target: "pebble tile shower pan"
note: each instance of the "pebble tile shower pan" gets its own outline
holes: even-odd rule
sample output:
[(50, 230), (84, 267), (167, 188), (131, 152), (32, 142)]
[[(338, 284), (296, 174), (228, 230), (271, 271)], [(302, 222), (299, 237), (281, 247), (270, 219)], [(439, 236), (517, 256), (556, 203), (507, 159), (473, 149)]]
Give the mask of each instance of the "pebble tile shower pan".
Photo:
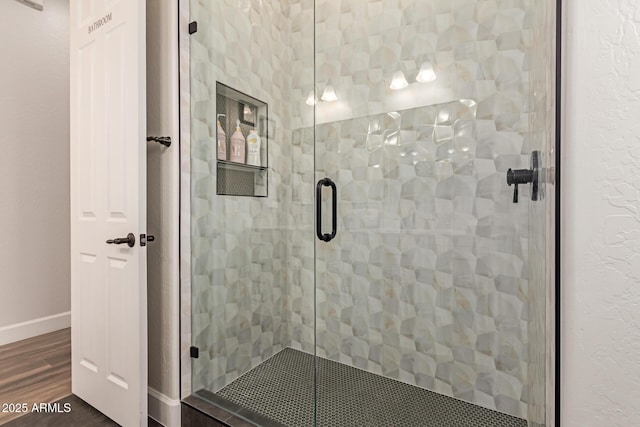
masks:
[[(323, 427), (527, 427), (525, 420), (491, 410), (336, 362), (317, 357), (317, 406), (316, 410), (317, 426)], [(292, 427), (312, 427), (314, 416), (314, 355), (286, 348), (215, 393), (218, 398), (216, 404), (222, 407), (225, 400), (273, 421), (265, 425), (282, 425)], [(203, 392), (203, 397), (211, 393)]]

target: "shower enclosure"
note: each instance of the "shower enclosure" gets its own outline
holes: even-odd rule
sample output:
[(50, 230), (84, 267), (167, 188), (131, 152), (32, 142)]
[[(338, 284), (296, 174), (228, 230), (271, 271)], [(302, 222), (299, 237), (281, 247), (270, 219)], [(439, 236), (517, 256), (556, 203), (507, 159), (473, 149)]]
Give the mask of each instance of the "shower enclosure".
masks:
[[(553, 314), (555, 87), (555, 3), (547, 0), (181, 0), (181, 21), (186, 30), (181, 40), (182, 176), (183, 396), (190, 395), (256, 425), (317, 426), (553, 426), (554, 319)], [(246, 139), (253, 129), (260, 137), (258, 160), (240, 160), (230, 139), (239, 132)]]

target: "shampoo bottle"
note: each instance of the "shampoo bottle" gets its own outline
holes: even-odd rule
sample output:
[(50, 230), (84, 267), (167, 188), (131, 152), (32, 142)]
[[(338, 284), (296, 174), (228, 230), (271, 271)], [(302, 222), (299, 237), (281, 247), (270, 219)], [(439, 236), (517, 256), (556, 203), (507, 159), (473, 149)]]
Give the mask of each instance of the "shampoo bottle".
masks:
[(218, 114), (217, 119), (217, 156), (218, 160), (227, 160), (227, 154), (226, 135), (221, 125), (220, 121), (220, 117), (225, 117), (225, 114)]
[(261, 139), (254, 128), (250, 133), (247, 138), (247, 164), (257, 166), (261, 166), (260, 149)]
[(246, 148), (245, 138), (240, 128), (240, 122), (241, 121), (237, 120), (237, 126), (235, 131), (231, 137), (230, 144), (230, 151), (231, 149), (230, 157), (230, 161), (238, 163), (245, 163), (245, 146)]

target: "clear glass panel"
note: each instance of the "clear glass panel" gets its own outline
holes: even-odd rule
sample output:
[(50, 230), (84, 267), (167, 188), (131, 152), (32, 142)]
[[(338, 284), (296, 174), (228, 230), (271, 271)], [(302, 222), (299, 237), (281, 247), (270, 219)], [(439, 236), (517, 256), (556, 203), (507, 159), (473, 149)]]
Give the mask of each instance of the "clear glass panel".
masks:
[[(192, 360), (193, 392), (221, 406), (231, 402), (252, 414), (292, 426), (426, 425), (456, 425), (462, 415), (473, 425), (527, 425), (551, 425), (546, 417), (549, 311), (553, 187), (544, 183), (545, 197), (533, 202), (529, 185), (519, 185), (519, 203), (513, 203), (513, 187), (506, 184), (507, 169), (528, 169), (532, 150), (540, 151), (548, 182), (552, 176), (553, 109), (552, 88), (553, 14), (552, 1), (516, 0), (284, 0), (190, 0), (191, 19), (199, 24), (191, 39), (191, 187), (192, 345), (199, 348), (199, 358)], [(230, 158), (237, 120), (245, 141), (254, 127), (262, 139), (261, 164), (248, 166)], [(332, 208), (337, 207), (337, 236), (327, 243), (316, 238), (316, 183), (327, 176), (336, 183), (337, 205), (332, 204), (330, 186), (321, 187), (321, 235), (332, 233)]]
[[(418, 425), (435, 415), (441, 425), (458, 424), (467, 402), (488, 409), (475, 424), (488, 426), (494, 416), (514, 425), (544, 419), (546, 320), (547, 274), (550, 188), (543, 199), (531, 202), (530, 185), (519, 185), (519, 203), (513, 203), (513, 187), (506, 184), (507, 169), (529, 169), (531, 151), (538, 150), (548, 166), (553, 142), (552, 98), (536, 99), (533, 93), (552, 93), (550, 58), (553, 36), (549, 13), (552, 2), (521, 1), (427, 0), (373, 2), (316, 0), (316, 124), (316, 180), (329, 176), (338, 188), (338, 236), (328, 243), (316, 240), (317, 384), (317, 425), (327, 425), (339, 418), (344, 425)], [(327, 189), (322, 201), (325, 233), (331, 228), (331, 206)], [(533, 36), (535, 22), (543, 24)]]
[[(223, 407), (228, 401), (244, 406), (263, 398), (286, 394), (287, 381), (281, 377), (266, 383), (253, 369), (260, 366), (277, 366), (271, 362), (276, 355), (286, 356), (294, 337), (301, 337), (298, 347), (313, 352), (313, 195), (312, 191), (313, 169), (312, 137), (305, 135), (305, 147), (299, 140), (293, 141), (293, 129), (303, 118), (300, 106), (292, 102), (292, 82), (301, 82), (307, 91), (313, 87), (313, 20), (311, 14), (305, 26), (300, 10), (286, 1), (238, 0), (190, 0), (190, 21), (197, 21), (197, 31), (190, 38), (191, 136), (191, 209), (192, 345), (199, 349), (199, 357), (192, 359), (192, 391)], [(313, 373), (311, 356), (309, 365), (299, 367), (302, 392), (295, 397), (309, 409), (300, 413), (294, 425), (311, 425), (313, 421)], [(260, 165), (247, 165), (251, 152), (250, 131), (255, 128), (262, 141), (259, 153)], [(245, 156), (234, 158), (234, 139), (237, 135), (236, 120), (240, 121), (239, 131), (244, 139)], [(298, 289), (289, 288), (293, 281), (305, 284)], [(290, 72), (294, 66), (301, 70), (301, 76)], [(249, 408), (260, 414), (263, 407)], [(302, 102), (312, 118), (312, 109)], [(269, 412), (262, 411), (261, 416), (272, 416)], [(297, 92), (295, 99), (304, 99)]]
[(531, 426), (556, 426), (554, 409), (555, 340), (560, 338), (555, 336), (555, 290), (553, 285), (555, 281), (555, 241), (554, 237), (555, 223), (555, 115), (556, 107), (554, 74), (556, 57), (548, 53), (556, 51), (555, 29), (557, 5), (553, 2), (536, 2), (531, 33), (529, 103), (530, 107), (529, 122), (529, 131), (532, 150), (539, 150), (541, 154), (544, 185), (540, 200), (530, 205), (529, 246), (528, 351), (528, 419)]

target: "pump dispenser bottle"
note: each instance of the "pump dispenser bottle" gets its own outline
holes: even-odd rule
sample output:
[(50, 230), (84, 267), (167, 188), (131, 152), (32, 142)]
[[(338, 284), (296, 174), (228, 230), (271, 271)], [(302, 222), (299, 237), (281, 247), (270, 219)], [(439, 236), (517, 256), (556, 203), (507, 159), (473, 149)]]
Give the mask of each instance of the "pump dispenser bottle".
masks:
[(261, 142), (261, 138), (257, 133), (255, 129), (252, 129), (249, 134), (247, 138), (247, 164), (257, 166), (261, 166), (260, 148)]
[(235, 131), (231, 137), (230, 144), (230, 161), (238, 163), (245, 163), (245, 153), (246, 145), (245, 138), (240, 128), (240, 120), (236, 121), (237, 126)]
[(224, 131), (221, 126), (220, 117), (226, 117), (226, 114), (218, 114), (217, 117), (217, 156), (218, 160), (227, 160), (227, 154), (226, 135)]

